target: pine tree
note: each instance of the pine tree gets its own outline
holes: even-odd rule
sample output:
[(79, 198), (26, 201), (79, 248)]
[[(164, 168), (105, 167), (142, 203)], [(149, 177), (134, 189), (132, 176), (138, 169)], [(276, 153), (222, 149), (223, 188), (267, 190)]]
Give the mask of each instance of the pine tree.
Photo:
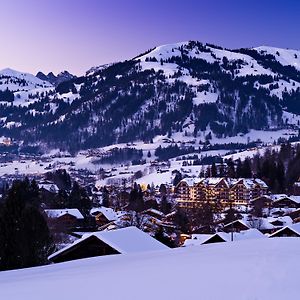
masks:
[(217, 170), (216, 165), (213, 161), (213, 164), (211, 166), (211, 177), (217, 177)]
[(19, 268), (30, 267), (43, 264), (47, 262), (47, 257), (53, 248), (52, 241), (46, 221), (35, 205), (35, 184), (29, 183), (28, 178), (23, 181), (15, 181), (10, 189), (4, 202), (0, 209), (0, 269), (5, 270)]

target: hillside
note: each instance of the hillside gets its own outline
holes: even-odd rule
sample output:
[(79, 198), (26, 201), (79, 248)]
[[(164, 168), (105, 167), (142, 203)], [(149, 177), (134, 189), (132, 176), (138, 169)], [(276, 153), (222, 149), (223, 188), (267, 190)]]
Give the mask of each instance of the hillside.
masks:
[(89, 299), (95, 297), (95, 292), (100, 297), (108, 300), (125, 299), (205, 299), (244, 300), (248, 299), (265, 300), (297, 299), (299, 293), (298, 282), (296, 271), (299, 266), (299, 251), (300, 241), (296, 238), (277, 238), (272, 239), (263, 239), (189, 247), (185, 249), (173, 249), (164, 251), (139, 254), (110, 256), (87, 259), (36, 268), (4, 272), (0, 272), (0, 294), (3, 299), (18, 300), (21, 294), (23, 299), (40, 299), (49, 300), (55, 297), (77, 300), (82, 298)]
[[(130, 60), (93, 68), (88, 71), (85, 76), (65, 81), (39, 94), (36, 101), (29, 101), (26, 109), (18, 106), (11, 108), (8, 101), (1, 101), (0, 123), (0, 134), (28, 144), (38, 143), (51, 148), (59, 148), (74, 151), (120, 143), (139, 141), (150, 142), (159, 135), (176, 141), (189, 141), (196, 145), (208, 143), (222, 143), (222, 139), (229, 142), (232, 137), (247, 134), (252, 131), (278, 131), (281, 138), (298, 137), (300, 108), (299, 104), (300, 88), (299, 51), (267, 47), (231, 50), (218, 46), (192, 41), (156, 47)], [(259, 139), (255, 136), (249, 138), (248, 143)]]

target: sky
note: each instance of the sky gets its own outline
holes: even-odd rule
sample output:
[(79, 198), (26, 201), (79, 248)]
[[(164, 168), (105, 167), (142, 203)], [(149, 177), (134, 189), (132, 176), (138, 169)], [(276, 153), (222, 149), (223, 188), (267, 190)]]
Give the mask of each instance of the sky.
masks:
[(56, 74), (61, 71), (67, 70), (76, 75), (84, 74), (90, 67), (132, 58), (148, 49), (163, 44), (192, 40), (217, 44), (227, 48), (250, 47), (265, 45), (287, 48), (300, 49), (299, 29), (300, 25), (300, 0), (162, 0), (0, 0), (0, 70), (7, 67), (36, 74), (39, 70), (47, 73), (52, 71)]

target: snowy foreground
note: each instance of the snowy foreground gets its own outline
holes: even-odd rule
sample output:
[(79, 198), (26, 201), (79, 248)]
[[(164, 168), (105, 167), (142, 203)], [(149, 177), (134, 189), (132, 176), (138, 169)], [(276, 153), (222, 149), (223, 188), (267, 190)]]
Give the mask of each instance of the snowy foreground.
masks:
[(130, 299), (152, 300), (157, 299), (220, 299), (237, 300), (298, 299), (300, 290), (299, 281), (297, 271), (300, 267), (300, 238), (275, 238), (229, 243), (224, 243), (155, 252), (130, 255), (117, 255), (87, 259), (43, 267), (0, 273), (0, 299), (14, 300), (18, 299), (29, 300), (41, 299), (45, 300), (62, 299), (91, 299), (96, 298), (109, 300)]

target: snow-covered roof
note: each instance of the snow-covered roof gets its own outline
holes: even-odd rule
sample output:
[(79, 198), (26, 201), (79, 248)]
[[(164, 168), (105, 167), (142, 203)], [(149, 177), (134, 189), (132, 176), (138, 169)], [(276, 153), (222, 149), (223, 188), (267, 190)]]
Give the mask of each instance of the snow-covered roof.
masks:
[(292, 224), (284, 227), (269, 235), (269, 237), (273, 237), (277, 235), (279, 233), (285, 230), (285, 229), (289, 229), (291, 230), (300, 236), (300, 223), (294, 223), (296, 224)]
[(77, 218), (78, 219), (84, 219), (84, 217), (78, 209), (71, 209), (65, 208), (67, 209), (48, 209), (44, 210), (48, 218), (58, 218), (64, 215), (68, 214), (73, 216)]
[(194, 246), (200, 245), (214, 235), (212, 234), (192, 234), (191, 238), (186, 239), (184, 242), (183, 247)]
[(240, 224), (245, 226), (246, 227), (250, 228), (251, 227), (247, 224), (248, 223), (244, 221), (246, 220), (241, 220), (237, 219), (239, 220), (235, 220), (231, 222), (224, 225), (224, 227), (231, 227), (229, 226), (237, 223), (241, 223)]
[(151, 208), (146, 210), (143, 212), (147, 214), (148, 213), (152, 213), (161, 217), (165, 217), (165, 214), (162, 212), (156, 209)]
[[(293, 223), (292, 219), (288, 216), (280, 217), (270, 217), (264, 218), (250, 217), (244, 214), (242, 222), (240, 219), (239, 221), (250, 228), (256, 228), (260, 230), (269, 230), (276, 229), (279, 227), (285, 226)], [(279, 221), (283, 223), (283, 225), (279, 226), (271, 224), (276, 221)]]
[(55, 193), (59, 192), (59, 189), (57, 185), (53, 183), (42, 183), (38, 184), (38, 185), (40, 189), (44, 189), (50, 192), (54, 192)]
[(212, 238), (217, 235), (223, 239), (223, 240), (228, 242), (232, 240), (235, 241), (239, 241), (243, 240), (252, 239), (266, 238), (266, 236), (257, 229), (253, 228), (251, 229), (250, 229), (238, 232), (228, 233), (223, 232), (219, 232), (212, 236), (208, 239), (205, 241), (203, 241), (203, 243), (208, 241), (211, 237)]
[(292, 196), (289, 196), (290, 199), (298, 204), (300, 204), (300, 196), (290, 195)]
[(262, 180), (261, 179), (245, 178), (238, 178), (240, 179), (236, 179), (235, 183), (233, 180), (232, 184), (234, 185), (238, 183), (242, 183), (247, 189), (251, 189), (255, 187), (255, 185), (259, 185), (263, 188), (268, 188), (267, 184)]
[(181, 180), (181, 182), (185, 182), (187, 185), (191, 187), (200, 182), (202, 182), (207, 185), (211, 185), (214, 186), (221, 182), (223, 180), (228, 187), (231, 187), (238, 183), (242, 183), (244, 184), (246, 188), (250, 189), (255, 187), (255, 185), (259, 185), (263, 188), (268, 188), (267, 184), (262, 180), (261, 179), (245, 178), (237, 178), (239, 179), (234, 178), (214, 177), (210, 177), (206, 178), (185, 178)]
[(272, 217), (268, 217), (267, 220), (271, 223), (278, 221), (282, 222), (284, 226), (292, 224), (293, 222), (292, 218), (289, 216), (285, 216), (281, 217), (276, 217), (278, 218)]
[(268, 196), (270, 197), (272, 201), (276, 201), (281, 200), (285, 198), (290, 198), (288, 195), (284, 194), (272, 194)]
[(203, 182), (203, 178), (185, 178), (181, 180), (181, 182), (185, 182), (187, 185), (192, 187), (194, 185), (201, 182), (202, 180)]
[(56, 252), (49, 256), (50, 261), (54, 257), (74, 247), (89, 238), (93, 236), (97, 238), (113, 248), (119, 252), (123, 254), (150, 251), (165, 250), (169, 248), (152, 237), (148, 234), (138, 229), (137, 227), (132, 226), (115, 230), (96, 232), (84, 235), (81, 239), (76, 240), (74, 243)]
[(93, 215), (100, 213), (102, 213), (108, 221), (112, 221), (117, 220), (118, 217), (116, 212), (111, 208), (109, 208), (102, 206), (103, 207), (93, 208), (90, 210), (90, 214)]
[[(215, 177), (208, 177), (210, 178), (206, 178), (205, 183), (209, 185), (215, 185), (219, 183), (220, 181), (224, 179), (225, 178)], [(226, 179), (225, 182), (227, 185)]]

